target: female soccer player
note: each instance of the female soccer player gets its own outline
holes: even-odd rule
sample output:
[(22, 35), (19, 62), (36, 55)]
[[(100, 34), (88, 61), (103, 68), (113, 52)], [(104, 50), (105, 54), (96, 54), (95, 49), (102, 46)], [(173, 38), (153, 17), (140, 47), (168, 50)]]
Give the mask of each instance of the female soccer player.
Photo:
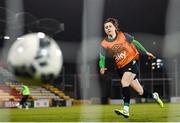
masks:
[(151, 58), (155, 58), (155, 56), (151, 53), (146, 50), (141, 44), (130, 35), (119, 30), (118, 26), (119, 26), (117, 19), (113, 18), (108, 18), (104, 23), (104, 30), (107, 36), (105, 38), (101, 43), (101, 48), (99, 64), (100, 70), (100, 74), (104, 74), (107, 69), (105, 66), (105, 58), (106, 52), (111, 55), (114, 60), (116, 65), (116, 69), (118, 73), (121, 78), (122, 92), (123, 96), (124, 106), (122, 110), (116, 109), (115, 108), (115, 113), (119, 115), (121, 115), (128, 119), (129, 115), (130, 95), (130, 89), (129, 91), (130, 86), (140, 95), (143, 97), (147, 98), (151, 98), (155, 99), (160, 106), (163, 107), (163, 103), (159, 97), (158, 92), (150, 93), (144, 89), (143, 88), (139, 82), (136, 76), (138, 72), (137, 67), (137, 61), (140, 53), (146, 54), (147, 56)]

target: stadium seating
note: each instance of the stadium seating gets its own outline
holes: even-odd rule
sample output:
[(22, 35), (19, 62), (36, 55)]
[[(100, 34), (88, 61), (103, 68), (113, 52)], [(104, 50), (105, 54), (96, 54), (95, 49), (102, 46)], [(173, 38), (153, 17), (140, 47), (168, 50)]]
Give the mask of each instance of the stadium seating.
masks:
[[(49, 106), (71, 106), (74, 99), (70, 98), (70, 96), (65, 95), (65, 93), (59, 89), (51, 85), (43, 85), (42, 87), (40, 86), (29, 86), (30, 92), (29, 100), (31, 103), (37, 100), (49, 100)], [(20, 83), (8, 82), (7, 82), (0, 85), (0, 101), (12, 101), (19, 102), (22, 97), (23, 96), (19, 93), (21, 89), (21, 85)]]
[[(30, 91), (31, 95), (30, 93), (30, 99), (34, 100), (41, 99), (57, 99), (61, 98), (50, 91), (40, 86), (29, 86)], [(11, 84), (11, 88), (12, 88), (17, 91), (19, 92), (21, 88), (21, 85), (13, 84), (15, 85)]]
[(30, 89), (32, 98), (39, 99), (58, 99), (61, 98), (50, 91), (42, 87), (38, 86), (31, 86)]
[(0, 86), (0, 100), (3, 101), (19, 101), (21, 97), (21, 95), (13, 88), (12, 88), (4, 83), (1, 83)]
[(48, 90), (49, 90), (53, 93), (60, 97), (61, 98), (65, 100), (75, 100), (72, 98), (70, 98), (70, 96), (65, 95), (65, 93), (58, 88), (57, 88), (52, 85), (47, 84), (42, 86), (47, 89)]

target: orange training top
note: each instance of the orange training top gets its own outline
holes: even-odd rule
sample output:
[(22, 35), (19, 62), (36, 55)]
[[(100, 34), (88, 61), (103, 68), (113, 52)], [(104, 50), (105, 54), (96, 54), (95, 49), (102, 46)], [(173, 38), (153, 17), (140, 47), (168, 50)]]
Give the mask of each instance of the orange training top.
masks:
[(101, 42), (101, 46), (107, 50), (113, 57), (115, 61), (117, 68), (121, 68), (128, 64), (129, 63), (133, 60), (137, 58), (139, 54), (135, 46), (131, 43), (127, 41), (125, 36), (124, 33), (120, 32), (119, 32), (115, 40), (110, 42), (105, 39)]

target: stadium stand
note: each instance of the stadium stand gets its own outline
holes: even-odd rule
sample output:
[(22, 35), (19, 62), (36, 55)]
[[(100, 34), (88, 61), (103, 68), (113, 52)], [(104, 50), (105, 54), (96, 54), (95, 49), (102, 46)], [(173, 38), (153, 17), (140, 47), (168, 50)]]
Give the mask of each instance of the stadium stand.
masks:
[(47, 89), (48, 90), (49, 90), (53, 93), (57, 95), (61, 98), (65, 100), (72, 100), (74, 99), (69, 96), (65, 95), (65, 93), (58, 88), (57, 88), (52, 85), (47, 84), (42, 86)]
[(13, 88), (12, 88), (9, 86), (3, 83), (1, 83), (0, 86), (0, 100), (3, 101), (19, 101), (21, 97), (21, 95)]
[[(29, 86), (30, 91), (31, 95), (30, 93), (30, 97), (32, 100), (43, 99), (59, 99), (60, 97), (48, 90), (47, 89), (40, 86)], [(10, 87), (18, 92), (20, 92), (21, 88), (21, 85), (20, 84), (16, 84), (12, 83), (8, 85), (10, 86)]]

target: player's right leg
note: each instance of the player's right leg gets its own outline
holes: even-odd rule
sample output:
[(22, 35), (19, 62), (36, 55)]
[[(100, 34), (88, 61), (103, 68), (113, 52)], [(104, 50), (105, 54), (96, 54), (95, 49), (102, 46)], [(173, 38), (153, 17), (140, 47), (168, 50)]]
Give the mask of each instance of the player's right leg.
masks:
[(164, 106), (163, 101), (161, 100), (158, 93), (156, 92), (154, 92), (153, 95), (153, 97), (160, 106), (162, 109)]
[(129, 116), (129, 112), (127, 112), (124, 110), (115, 109), (114, 111), (117, 115), (121, 115), (125, 117), (126, 118), (130, 117)]
[(121, 80), (122, 87), (122, 91), (123, 97), (124, 105), (122, 110), (116, 109), (114, 110), (117, 115), (121, 115), (125, 117), (126, 118), (128, 118), (130, 116), (129, 113), (130, 98), (130, 88), (129, 86), (130, 84), (133, 80), (136, 75), (137, 74), (135, 74), (131, 72), (124, 72), (124, 73)]
[(16, 107), (22, 109), (22, 106), (19, 102), (18, 104), (17, 102)]

